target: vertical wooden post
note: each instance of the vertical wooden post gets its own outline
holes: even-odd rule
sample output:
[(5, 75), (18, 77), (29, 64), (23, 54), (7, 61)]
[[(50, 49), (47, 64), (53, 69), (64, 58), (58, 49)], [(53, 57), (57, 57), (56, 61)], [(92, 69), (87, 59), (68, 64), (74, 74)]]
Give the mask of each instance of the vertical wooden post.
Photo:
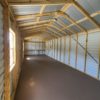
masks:
[(66, 36), (64, 36), (64, 62), (65, 64), (65, 59), (66, 55), (65, 57), (66, 53)]
[(61, 46), (62, 42), (62, 37), (60, 37), (60, 59), (59, 59), (61, 62), (61, 53), (62, 51), (61, 52), (62, 48), (62, 44)]
[(54, 40), (54, 60), (55, 58), (55, 38)]
[(54, 58), (54, 38), (52, 41), (52, 46), (53, 56)]
[(75, 66), (77, 69), (77, 64), (78, 52), (78, 32), (76, 35), (76, 55), (75, 62)]
[(56, 40), (56, 59), (58, 59), (58, 37)]
[(88, 32), (86, 32), (86, 38), (85, 51), (85, 59), (84, 68), (84, 72), (86, 72), (86, 68), (87, 60), (87, 54), (88, 42)]
[(66, 54), (66, 37), (65, 35), (64, 44), (64, 63), (66, 63), (66, 58), (65, 60)]
[(69, 66), (70, 64), (70, 57), (71, 45), (71, 34), (69, 37), (69, 50), (68, 61)]
[(59, 60), (58, 48), (58, 41), (59, 41), (57, 37), (57, 60)]
[(100, 81), (100, 47), (99, 50), (99, 54), (98, 52), (99, 56), (99, 63), (98, 74), (98, 78)]
[(4, 26), (3, 24), (4, 38), (4, 60), (5, 72), (5, 76), (4, 89), (4, 100), (10, 100), (10, 59), (9, 61), (10, 57), (10, 52), (9, 39), (9, 15), (10, 17), (9, 12), (8, 5), (6, 5), (3, 10), (4, 20), (3, 19)]

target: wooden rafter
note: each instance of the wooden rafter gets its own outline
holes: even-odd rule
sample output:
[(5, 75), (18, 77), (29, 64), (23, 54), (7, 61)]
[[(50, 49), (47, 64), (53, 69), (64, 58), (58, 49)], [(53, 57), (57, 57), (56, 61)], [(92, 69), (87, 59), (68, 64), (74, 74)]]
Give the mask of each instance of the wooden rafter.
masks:
[[(87, 31), (87, 30), (83, 28), (83, 27), (76, 23), (76, 21), (66, 14), (64, 13), (62, 13), (62, 16), (72, 23), (73, 24), (74, 24), (82, 31)], [(62, 29), (66, 29), (66, 27), (64, 28)], [(69, 27), (67, 27), (67, 28), (68, 28)]]
[(46, 33), (50, 34), (55, 38), (59, 37), (55, 34), (54, 33), (45, 31)]
[[(67, 29), (67, 30), (71, 32), (71, 33), (68, 34), (75, 33), (76, 33), (76, 32), (70, 29), (69, 28), (68, 26), (63, 23), (65, 22), (62, 22), (59, 18), (59, 21), (57, 21), (58, 24), (62, 26), (62, 27)], [(63, 30), (62, 28), (61, 30)]]
[(19, 24), (19, 27), (29, 26), (39, 24), (48, 23), (53, 21), (54, 20), (49, 21), (51, 20), (44, 20), (46, 21), (35, 22), (23, 23)]
[[(46, 7), (46, 5), (42, 5), (40, 12), (41, 15)], [(40, 18), (39, 16), (37, 19), (37, 22), (39, 22)]]
[(42, 13), (33, 14), (23, 15), (16, 15), (15, 17), (17, 21), (25, 20), (32, 19), (36, 18), (36, 17), (49, 16), (55, 16), (56, 11), (52, 12)]
[(64, 0), (60, 0), (62, 1), (32, 1), (31, 3), (29, 2), (9, 2), (9, 5), (12, 6), (24, 6), (28, 5), (27, 6), (32, 5), (36, 6), (35, 5), (37, 6), (38, 5), (40, 5), (40, 6), (44, 4), (49, 5), (62, 5), (67, 3), (71, 3), (71, 0), (66, 0), (68, 1)]
[(22, 30), (28, 30), (36, 28), (46, 27), (48, 24), (42, 24), (44, 25), (39, 25), (35, 26), (37, 25), (26, 27), (20, 29)]
[(44, 25), (43, 27), (39, 27), (38, 29), (38, 27), (36, 28), (24, 30), (21, 30), (23, 34), (24, 33), (30, 32), (34, 31), (32, 32), (36, 31), (40, 31), (41, 30), (43, 32), (45, 28)]
[(67, 33), (57, 27), (53, 25), (49, 25), (49, 26), (54, 28), (60, 32), (64, 34), (62, 35), (67, 35), (65, 34)]
[(68, 4), (65, 4), (61, 10), (61, 11), (65, 12), (72, 4), (70, 3), (66, 3)]
[(62, 35), (49, 27), (47, 29), (51, 31), (59, 37), (62, 36)]
[(39, 32), (33, 32), (22, 34), (22, 37), (33, 36), (41, 34), (41, 31), (37, 31)]
[(74, 6), (85, 16), (97, 27), (100, 28), (100, 26), (88, 13), (82, 6), (79, 5), (81, 4), (79, 4), (74, 0), (73, 3)]

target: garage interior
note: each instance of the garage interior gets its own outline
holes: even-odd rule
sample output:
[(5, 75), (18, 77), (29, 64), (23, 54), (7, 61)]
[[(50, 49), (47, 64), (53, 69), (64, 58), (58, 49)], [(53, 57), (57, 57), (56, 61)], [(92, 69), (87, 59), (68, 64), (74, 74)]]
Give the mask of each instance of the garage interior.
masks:
[(0, 51), (0, 100), (100, 100), (100, 0), (0, 0), (0, 46), (1, 44)]

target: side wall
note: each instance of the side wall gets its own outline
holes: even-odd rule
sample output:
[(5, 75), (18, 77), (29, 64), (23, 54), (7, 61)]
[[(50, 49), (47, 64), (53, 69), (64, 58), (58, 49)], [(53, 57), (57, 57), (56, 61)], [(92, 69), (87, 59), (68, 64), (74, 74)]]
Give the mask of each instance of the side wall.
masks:
[(74, 68), (89, 75), (90, 76), (94, 77), (92, 78), (100, 79), (100, 31), (96, 31), (98, 32), (92, 33), (84, 34), (86, 33), (81, 34), (77, 34), (69, 36), (65, 36), (60, 38), (54, 39), (46, 42), (46, 55), (47, 55), (59, 61), (68, 65), (70, 65), (70, 67)]
[(16, 45), (15, 49), (16, 47), (16, 63), (11, 73), (10, 72), (10, 77), (11, 91), (11, 97), (13, 97), (16, 90), (17, 85), (20, 73), (21, 69), (22, 59), (22, 43), (21, 36), (20, 32), (19, 32), (17, 27), (15, 25), (13, 21), (11, 21), (10, 24), (11, 29), (14, 31), (15, 35), (15, 38), (16, 42), (15, 40)]

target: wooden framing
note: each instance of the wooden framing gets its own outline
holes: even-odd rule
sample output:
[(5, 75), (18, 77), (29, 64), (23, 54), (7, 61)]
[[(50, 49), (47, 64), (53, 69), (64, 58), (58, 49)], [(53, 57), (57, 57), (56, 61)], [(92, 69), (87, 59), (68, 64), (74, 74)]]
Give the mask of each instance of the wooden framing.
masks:
[(51, 35), (55, 38), (59, 37), (51, 32), (50, 33), (46, 31), (45, 32)]
[[(76, 33), (76, 32), (70, 29), (69, 29), (67, 25), (64, 25), (64, 21), (63, 23), (59, 18), (59, 21), (61, 22), (57, 23), (63, 27), (61, 30), (67, 29), (67, 30), (71, 32), (71, 33), (68, 34), (68, 35), (72, 33)], [(66, 34), (67, 36), (67, 33)]]
[(66, 54), (66, 36), (64, 36), (64, 46), (65, 44), (64, 49), (64, 63), (66, 63), (66, 58), (65, 60)]
[(77, 69), (77, 65), (78, 55), (78, 32), (76, 35), (76, 55), (75, 62), (75, 66)]
[(55, 16), (56, 12), (51, 12), (43, 13), (43, 12), (38, 14), (34, 14), (22, 15), (16, 15), (15, 17), (17, 21), (21, 21), (25, 20), (34, 19), (38, 17), (41, 18), (39, 17), (46, 16)]
[[(52, 27), (56, 29), (60, 32), (63, 32), (60, 34), (64, 35), (66, 35), (66, 32), (65, 32), (61, 30), (57, 27), (53, 25), (49, 25)], [(63, 33), (64, 34), (62, 34), (62, 33)]]
[(67, 15), (67, 14), (64, 13), (61, 15), (65, 17), (63, 18), (65, 18), (70, 21), (70, 22), (75, 24), (81, 31), (85, 31), (84, 30), (86, 31), (86, 29), (85, 29), (81, 26), (77, 24), (74, 20)]
[(44, 25), (39, 25), (35, 26), (34, 24), (34, 26), (30, 26), (22, 28), (20, 29), (24, 31), (25, 30), (27, 30), (25, 31), (36, 28), (46, 27), (48, 24), (42, 24)]
[(62, 35), (58, 33), (54, 30), (48, 27), (47, 29), (48, 29), (57, 35), (58, 37), (62, 36)]
[(61, 60), (62, 56), (62, 37), (60, 37), (60, 60), (62, 63), (62, 58)]
[(99, 54), (98, 52), (99, 58), (99, 63), (98, 74), (98, 79), (100, 79), (100, 47), (99, 50)]
[(86, 72), (86, 68), (87, 60), (87, 54), (88, 42), (88, 33), (87, 31), (86, 35), (85, 48), (85, 57), (84, 68), (84, 72)]
[(74, 6), (85, 16), (97, 27), (100, 28), (100, 26), (88, 13), (84, 8), (81, 7), (83, 6), (81, 6), (74, 0), (73, 3)]
[(69, 37), (69, 49), (68, 53), (69, 51), (68, 56), (68, 63), (70, 66), (70, 57), (71, 45), (71, 34)]
[[(40, 12), (41, 15), (46, 7), (46, 5), (42, 5)], [(39, 22), (40, 18), (39, 16), (37, 19), (37, 22)]]
[(3, 8), (3, 19), (4, 17), (3, 22), (3, 27), (4, 41), (4, 65), (5, 69), (4, 82), (4, 100), (10, 100), (10, 70), (9, 72), (10, 68), (10, 64), (9, 59), (10, 58), (9, 51), (9, 47), (10, 49), (9, 44), (9, 10), (8, 5), (6, 0), (1, 0), (0, 3), (2, 4)]
[(66, 3), (68, 4), (65, 4), (63, 8), (60, 10), (64, 12), (71, 6), (71, 3)]
[(25, 23), (19, 24), (19, 27), (31, 26), (32, 25), (42, 24), (46, 23), (44, 24), (51, 22), (47, 20), (45, 21), (35, 22)]

